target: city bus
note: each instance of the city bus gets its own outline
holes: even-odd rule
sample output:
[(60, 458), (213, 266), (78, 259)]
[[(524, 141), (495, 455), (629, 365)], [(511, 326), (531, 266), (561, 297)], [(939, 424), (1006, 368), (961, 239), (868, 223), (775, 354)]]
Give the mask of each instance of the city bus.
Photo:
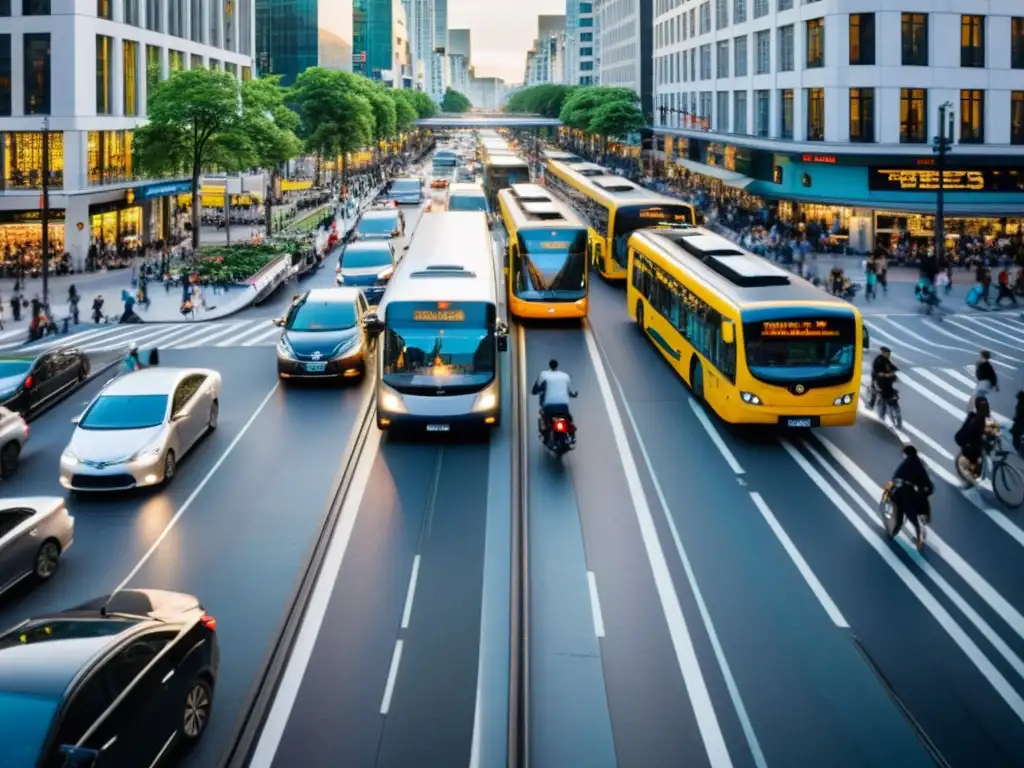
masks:
[(500, 190), (507, 188), (514, 184), (522, 184), (531, 182), (530, 169), (526, 161), (514, 156), (494, 156), (483, 163), (483, 185), (491, 211), (498, 211), (497, 195)]
[(856, 306), (829, 295), (807, 281), (705, 229), (685, 226), (646, 229), (635, 232), (629, 240), (627, 298), (628, 313), (688, 386), (696, 399), (704, 402), (726, 422), (796, 428), (853, 425), (857, 414), (863, 350), (869, 342)]
[(691, 204), (649, 191), (621, 177), (610, 175), (595, 175), (589, 164), (571, 166), (550, 159), (546, 164), (545, 183), (574, 205), (588, 223), (590, 230), (590, 263), (601, 276), (610, 281), (625, 281), (627, 271), (628, 239), (635, 230), (663, 224), (696, 224), (696, 212)]
[(454, 212), (443, 215), (422, 217), (408, 251), (395, 270), (376, 313), (366, 317), (366, 330), (377, 339), (376, 419), (379, 430), (403, 428), (442, 433), (464, 428), (496, 428), (501, 422), (500, 362), (508, 347), (508, 327), (498, 316), (498, 279), (485, 212)]
[(552, 149), (546, 149), (543, 151), (544, 159), (563, 163), (567, 165), (576, 165), (588, 162), (585, 158), (581, 157), (570, 152)]
[(565, 204), (553, 198), (550, 192), (535, 184), (515, 184), (498, 193), (501, 214), (508, 237), (505, 262), (508, 276), (507, 283), (509, 312), (514, 316), (521, 318), (565, 319), (586, 317), (588, 312), (587, 225)]

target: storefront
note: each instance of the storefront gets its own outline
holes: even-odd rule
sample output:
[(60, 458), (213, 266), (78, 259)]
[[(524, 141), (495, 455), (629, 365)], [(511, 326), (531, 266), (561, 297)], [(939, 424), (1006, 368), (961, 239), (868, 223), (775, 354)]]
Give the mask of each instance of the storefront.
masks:
[(143, 211), (141, 205), (136, 205), (126, 199), (103, 203), (89, 205), (90, 232), (93, 242), (116, 246), (124, 244), (134, 248), (142, 232)]
[[(31, 251), (41, 248), (42, 236), (42, 212), (38, 210), (24, 210), (18, 211), (0, 210), (0, 259), (8, 252)], [(65, 213), (64, 209), (54, 209), (49, 210), (50, 222), (48, 226), (50, 252), (59, 254), (64, 252), (65, 229), (64, 225)]]
[(142, 206), (144, 226), (140, 230), (143, 242), (148, 244), (161, 240), (169, 240), (176, 226), (176, 222), (180, 222), (178, 196), (191, 192), (192, 182), (186, 179), (162, 183), (156, 183), (139, 186), (129, 190), (129, 198)]

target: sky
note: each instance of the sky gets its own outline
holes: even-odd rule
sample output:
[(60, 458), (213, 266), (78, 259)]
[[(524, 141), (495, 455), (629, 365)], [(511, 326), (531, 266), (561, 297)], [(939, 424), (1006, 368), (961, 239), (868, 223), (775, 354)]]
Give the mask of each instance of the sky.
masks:
[(537, 34), (537, 15), (565, 14), (565, 0), (448, 0), (448, 29), (470, 28), (471, 32), (471, 62), (477, 77), (500, 77), (509, 82), (521, 82), (524, 74), (526, 53)]

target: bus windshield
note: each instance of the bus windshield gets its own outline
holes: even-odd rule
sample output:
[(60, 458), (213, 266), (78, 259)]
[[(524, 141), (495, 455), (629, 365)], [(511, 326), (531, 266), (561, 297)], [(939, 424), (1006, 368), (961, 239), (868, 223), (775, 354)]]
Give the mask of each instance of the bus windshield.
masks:
[(564, 230), (541, 230), (519, 231), (518, 236), (521, 258), (517, 260), (513, 282), (513, 291), (516, 296), (525, 300), (550, 300), (573, 301), (586, 297), (586, 256), (587, 234), (585, 230)]
[(476, 391), (487, 385), (494, 379), (496, 366), (495, 320), (496, 310), (493, 304), (478, 302), (400, 302), (387, 305), (383, 357), (383, 382), (400, 392), (409, 393), (427, 390), (426, 394), (458, 394)]
[(636, 230), (668, 223), (675, 224), (694, 224), (692, 208), (688, 205), (668, 203), (663, 205), (640, 205), (620, 206), (615, 214), (613, 252), (613, 260), (625, 269), (628, 259), (628, 241), (631, 234)]
[(794, 382), (819, 386), (827, 386), (850, 381), (854, 373), (853, 369), (856, 349), (856, 325), (852, 316), (809, 316), (760, 319), (756, 322), (743, 322), (743, 332), (747, 367), (753, 377), (770, 384), (788, 384)]

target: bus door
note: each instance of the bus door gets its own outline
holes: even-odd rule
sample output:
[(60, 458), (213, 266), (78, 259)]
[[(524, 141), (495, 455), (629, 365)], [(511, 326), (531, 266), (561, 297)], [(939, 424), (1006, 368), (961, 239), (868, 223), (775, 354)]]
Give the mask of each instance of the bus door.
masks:
[(590, 262), (594, 269), (601, 272), (603, 268), (602, 251), (602, 244), (600, 240), (595, 238), (590, 241)]

